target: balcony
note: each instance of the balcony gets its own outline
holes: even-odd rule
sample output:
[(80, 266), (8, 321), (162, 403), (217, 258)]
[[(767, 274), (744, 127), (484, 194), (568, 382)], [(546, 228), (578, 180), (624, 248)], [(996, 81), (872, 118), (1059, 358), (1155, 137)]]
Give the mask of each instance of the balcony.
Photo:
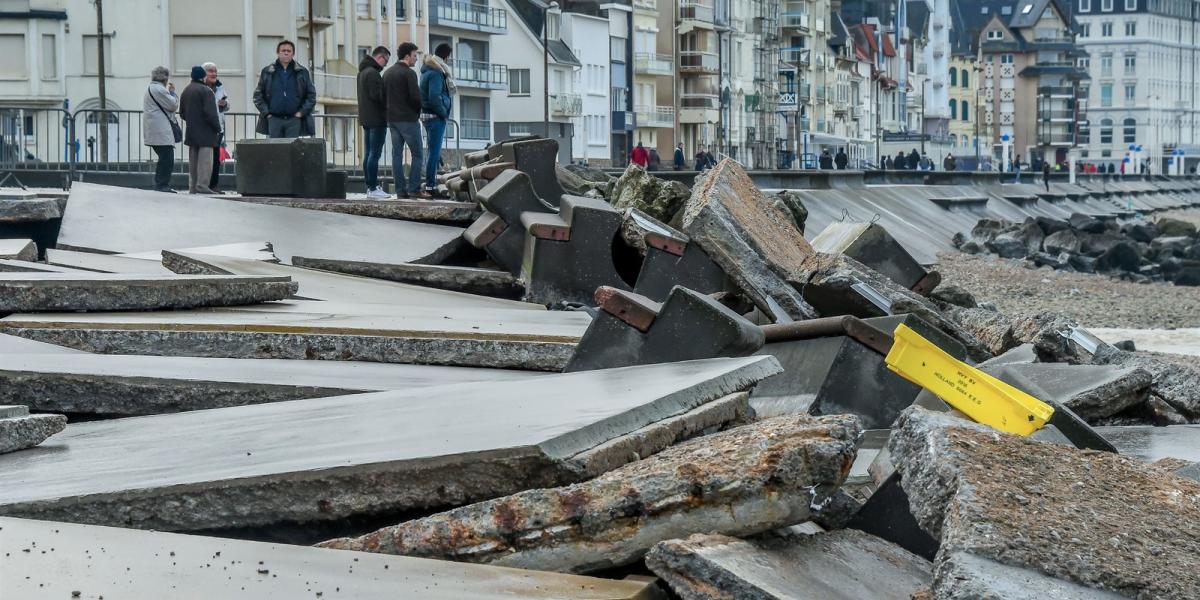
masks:
[(469, 140), (491, 140), (491, 122), (486, 119), (461, 119), (459, 123), (461, 131), (461, 138)]
[(566, 117), (574, 117), (581, 116), (583, 111), (582, 104), (582, 98), (580, 95), (571, 93), (550, 93), (550, 104), (551, 114), (555, 116)]
[(711, 4), (707, 4), (694, 0), (680, 0), (678, 12), (678, 16), (681, 21), (695, 21), (706, 24), (713, 25), (715, 16), (714, 8)]
[(1068, 123), (1075, 121), (1075, 114), (1073, 110), (1040, 110), (1039, 119), (1044, 122)]
[(507, 33), (507, 10), (489, 7), (485, 4), (479, 4), (455, 0), (432, 0), (430, 6), (431, 14), (430, 25), (496, 34)]
[(453, 66), (455, 83), (464, 87), (497, 90), (503, 90), (508, 88), (508, 79), (507, 66), (484, 62), (461, 60), (455, 60)]
[(716, 110), (719, 106), (719, 96), (714, 93), (685, 93), (680, 94), (679, 99), (681, 109), (709, 109)]
[(317, 90), (320, 102), (325, 104), (332, 103), (357, 104), (357, 77), (345, 75), (333, 75), (317, 69), (314, 73), (314, 84)]
[(1038, 96), (1044, 96), (1062, 98), (1074, 98), (1074, 88), (1067, 86), (1038, 86)]
[(809, 65), (811, 61), (811, 49), (800, 47), (791, 47), (789, 48), (784, 48), (780, 50), (780, 58), (781, 62), (802, 65)]
[(779, 94), (779, 100), (778, 107), (780, 111), (795, 110), (797, 106), (797, 92), (783, 92)]
[(635, 10), (642, 10), (657, 13), (657, 0), (633, 0), (633, 6)]
[(1070, 132), (1055, 132), (1051, 133), (1042, 133), (1038, 135), (1038, 141), (1039, 145), (1059, 146), (1071, 146), (1075, 145), (1075, 134)]
[(650, 53), (635, 53), (634, 58), (634, 73), (640, 75), (663, 75), (668, 76), (674, 74), (674, 68), (672, 59), (669, 55)]
[(661, 106), (639, 105), (635, 106), (636, 122), (638, 127), (647, 127), (670, 128), (674, 127), (675, 111), (674, 106)]
[[(312, 16), (311, 21), (314, 28), (319, 31), (334, 25), (334, 4), (335, 0), (312, 0)], [(297, 24), (299, 29), (306, 31), (309, 25), (310, 17), (308, 13), (309, 4), (308, 0), (298, 1)]]
[(782, 27), (786, 29), (797, 29), (807, 31), (810, 27), (810, 16), (805, 12), (785, 12), (782, 16)]
[(679, 52), (679, 71), (682, 73), (692, 73), (715, 74), (719, 73), (719, 62), (718, 55), (712, 52), (688, 50)]

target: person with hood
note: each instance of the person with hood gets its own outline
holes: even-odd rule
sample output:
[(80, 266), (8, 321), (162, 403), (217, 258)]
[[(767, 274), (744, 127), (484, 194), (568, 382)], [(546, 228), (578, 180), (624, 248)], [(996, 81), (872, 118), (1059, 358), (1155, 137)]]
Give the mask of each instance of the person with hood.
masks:
[(686, 162), (683, 143), (681, 141), (677, 146), (674, 152), (673, 163), (674, 161), (674, 170), (680, 171), (686, 168)]
[(224, 146), (225, 128), (225, 113), (229, 111), (230, 106), (227, 93), (218, 77), (217, 65), (212, 62), (206, 62), (202, 65), (206, 73), (204, 83), (213, 90), (221, 125), (221, 129), (218, 143), (213, 152), (213, 168), (208, 187), (215, 193), (219, 193), (219, 182), (222, 160), (222, 150)]
[(909, 170), (916, 170), (920, 168), (921, 156), (915, 148), (909, 153), (906, 162), (906, 164)]
[(848, 163), (848, 156), (846, 153), (844, 148), (839, 148), (834, 158), (835, 167), (839, 170), (846, 170)]
[(695, 156), (695, 167), (698, 172), (701, 172), (709, 168), (708, 160), (704, 148), (700, 147)]
[[(433, 194), (421, 188), (421, 173), (423, 165), (423, 155), (420, 120), (422, 109), (422, 94), (415, 68), (418, 60), (418, 47), (413, 42), (404, 42), (399, 46), (397, 63), (384, 72), (383, 78), (387, 125), (392, 137), (392, 161), (396, 192), (399, 198), (431, 199)], [(404, 146), (409, 148), (411, 164), (406, 180), (403, 169)], [(431, 190), (435, 187), (435, 180), (428, 179), (425, 186)]]
[(283, 40), (277, 44), (277, 60), (262, 69), (253, 96), (253, 103), (259, 114), (256, 132), (272, 138), (290, 138), (315, 135), (315, 120), (312, 114), (316, 104), (317, 96), (312, 77), (306, 68), (294, 60), (295, 46), (290, 40)]
[(641, 142), (638, 142), (637, 146), (631, 151), (631, 162), (640, 167), (646, 170), (648, 163), (648, 153)]
[(897, 154), (893, 162), (895, 170), (905, 170), (909, 168), (907, 164), (907, 159), (905, 155), (901, 149)]
[(381, 72), (390, 59), (390, 51), (384, 46), (378, 46), (360, 61), (357, 82), (358, 121), (364, 132), (364, 149), (363, 166), (365, 183), (368, 199), (389, 199), (391, 195), (384, 191), (378, 180), (378, 167), (387, 135), (386, 110), (384, 95), (384, 86)]
[(819, 169), (824, 170), (829, 170), (833, 169), (833, 159), (828, 149), (823, 149), (818, 160)]
[(648, 171), (658, 171), (661, 166), (661, 158), (656, 149), (650, 147), (647, 168)]
[(180, 96), (179, 111), (186, 125), (184, 143), (189, 149), (189, 194), (209, 194), (213, 193), (208, 184), (211, 177), (213, 150), (218, 145), (221, 126), (214, 93), (204, 82), (206, 72), (202, 66), (194, 66), (191, 71), (191, 81)]
[(956, 160), (952, 153), (948, 153), (943, 162), (943, 166), (944, 170), (948, 171), (952, 171), (956, 170)]
[(175, 117), (179, 104), (174, 85), (169, 82), (170, 71), (166, 67), (158, 66), (151, 71), (151, 80), (144, 97), (142, 119), (143, 141), (158, 156), (154, 177), (154, 189), (161, 192), (176, 193), (170, 186), (170, 179), (173, 168), (175, 144), (183, 140), (175, 136), (180, 127)]
[(438, 45), (432, 55), (427, 55), (422, 67), (419, 87), (421, 95), (421, 120), (424, 124), (428, 140), (428, 147), (425, 179), (426, 191), (432, 195), (435, 189), (437, 169), (440, 162), (447, 121), (450, 117), (454, 93), (456, 89), (448, 62), (452, 53), (451, 48), (446, 42)]

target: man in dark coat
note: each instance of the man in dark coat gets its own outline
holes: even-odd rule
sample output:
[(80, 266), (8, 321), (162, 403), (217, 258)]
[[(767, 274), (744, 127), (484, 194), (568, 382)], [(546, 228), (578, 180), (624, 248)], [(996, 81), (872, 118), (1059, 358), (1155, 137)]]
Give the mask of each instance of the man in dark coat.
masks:
[(894, 169), (899, 170), (904, 170), (908, 168), (906, 156), (901, 149), (897, 154), (893, 161)]
[(906, 161), (907, 168), (910, 170), (917, 170), (919, 167), (921, 159), (921, 155), (917, 151), (915, 147), (909, 154)]
[(833, 170), (833, 159), (828, 149), (823, 149), (819, 157), (819, 168), (822, 170)]
[(843, 148), (839, 148), (839, 149), (834, 158), (835, 165), (838, 170), (846, 170), (848, 163), (848, 156)]
[(369, 56), (364, 56), (359, 66), (360, 70), (357, 79), (358, 121), (364, 132), (365, 149), (363, 163), (365, 184), (369, 198), (381, 199), (390, 197), (378, 183), (378, 166), (387, 134), (386, 112), (383, 83), (381, 71), (390, 59), (390, 52), (385, 46), (377, 46)]
[[(409, 198), (429, 199), (433, 196), (421, 187), (422, 168), (424, 161), (420, 120), (422, 108), (422, 95), (418, 76), (414, 68), (418, 59), (418, 48), (413, 42), (403, 42), (398, 49), (398, 62), (383, 73), (383, 82), (386, 105), (386, 121), (392, 136), (393, 173), (397, 198)], [(403, 172), (404, 146), (409, 148), (411, 162), (407, 178)], [(426, 181), (426, 188), (434, 188), (436, 181)]]
[(273, 138), (289, 138), (315, 135), (315, 119), (311, 116), (316, 104), (317, 96), (312, 77), (307, 69), (294, 60), (295, 46), (291, 41), (285, 40), (277, 43), (277, 60), (262, 69), (253, 97), (253, 102), (260, 115), (256, 128), (257, 132)]
[(686, 161), (684, 151), (684, 146), (681, 141), (677, 146), (674, 152), (674, 170), (679, 171), (683, 170), (686, 166)]
[(184, 141), (189, 150), (189, 193), (209, 194), (213, 193), (209, 186), (213, 162), (213, 149), (219, 145), (221, 130), (221, 123), (213, 90), (204, 83), (206, 73), (204, 67), (194, 66), (191, 72), (191, 81), (180, 96), (180, 114), (186, 126)]

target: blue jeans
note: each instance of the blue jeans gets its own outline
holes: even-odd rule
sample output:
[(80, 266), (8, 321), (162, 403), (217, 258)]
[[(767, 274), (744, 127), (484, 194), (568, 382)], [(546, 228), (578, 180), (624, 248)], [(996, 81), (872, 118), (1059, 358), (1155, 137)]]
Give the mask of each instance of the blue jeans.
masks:
[(384, 125), (375, 127), (364, 127), (364, 133), (365, 153), (363, 161), (365, 184), (368, 191), (378, 187), (378, 165), (382, 155), (382, 151), (388, 130)]
[(429, 154), (426, 165), (426, 189), (432, 190), (436, 188), (436, 177), (444, 140), (447, 120), (439, 118), (434, 118), (424, 122), (428, 140), (428, 146)]
[[(402, 193), (414, 194), (420, 191), (420, 166), (423, 161), (422, 143), (419, 122), (389, 122), (388, 127), (392, 134), (393, 168), (395, 187), (395, 191), (398, 195)], [(406, 182), (403, 170), (403, 148), (407, 145), (410, 151), (412, 160)]]

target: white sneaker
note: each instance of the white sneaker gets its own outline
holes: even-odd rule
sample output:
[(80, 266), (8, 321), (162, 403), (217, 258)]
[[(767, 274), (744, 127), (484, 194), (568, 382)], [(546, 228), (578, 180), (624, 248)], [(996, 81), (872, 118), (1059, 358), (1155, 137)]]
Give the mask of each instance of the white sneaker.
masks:
[(367, 192), (367, 197), (371, 199), (390, 199), (391, 195), (382, 189), (382, 187), (377, 187)]

